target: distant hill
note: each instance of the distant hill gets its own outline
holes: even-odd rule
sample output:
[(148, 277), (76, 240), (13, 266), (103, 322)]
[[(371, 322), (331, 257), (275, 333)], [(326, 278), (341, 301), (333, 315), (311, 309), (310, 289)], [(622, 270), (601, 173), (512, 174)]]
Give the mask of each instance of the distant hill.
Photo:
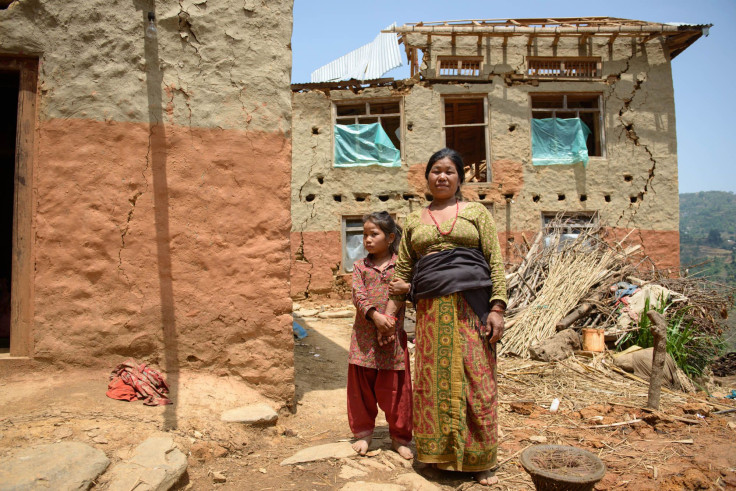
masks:
[(736, 286), (736, 194), (728, 192), (710, 191), (704, 192), (680, 194), (680, 229), (681, 267), (691, 268), (690, 272), (706, 276), (716, 281)]
[(720, 234), (723, 241), (736, 240), (736, 194), (730, 192), (712, 191), (680, 194), (680, 228), (681, 240), (684, 235), (689, 242), (706, 239), (712, 230), (717, 230)]
[[(705, 192), (680, 194), (680, 234), (681, 266), (688, 269), (689, 274), (707, 277), (713, 281), (731, 286), (736, 288), (736, 194), (730, 192), (709, 191)], [(736, 308), (732, 308), (728, 322), (732, 329), (726, 337), (731, 350), (736, 350)]]

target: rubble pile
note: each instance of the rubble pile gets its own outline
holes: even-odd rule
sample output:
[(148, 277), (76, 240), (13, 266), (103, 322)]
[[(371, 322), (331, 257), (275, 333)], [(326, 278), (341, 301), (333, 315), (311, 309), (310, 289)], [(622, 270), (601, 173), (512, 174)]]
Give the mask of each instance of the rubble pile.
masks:
[(500, 353), (529, 358), (531, 345), (546, 341), (564, 329), (599, 329), (604, 331), (609, 347), (620, 346), (628, 334), (638, 330), (646, 309), (677, 311), (696, 334), (716, 337), (723, 333), (723, 322), (734, 299), (734, 291), (699, 277), (678, 277), (669, 272), (659, 271), (638, 245), (631, 245), (628, 235), (620, 240), (611, 240), (596, 223), (573, 227), (562, 217), (557, 217), (529, 243), (525, 238), (517, 251), (522, 261), (507, 277), (509, 297), (507, 327)]

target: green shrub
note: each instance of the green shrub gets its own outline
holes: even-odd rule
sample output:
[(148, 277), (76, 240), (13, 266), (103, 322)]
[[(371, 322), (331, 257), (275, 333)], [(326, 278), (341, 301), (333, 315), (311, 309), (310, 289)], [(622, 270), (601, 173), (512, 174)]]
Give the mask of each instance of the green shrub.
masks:
[[(667, 318), (667, 345), (666, 349), (677, 365), (690, 377), (701, 375), (706, 366), (715, 358), (721, 354), (725, 347), (725, 343), (721, 336), (710, 336), (697, 333), (693, 328), (693, 321), (688, 315), (691, 308), (687, 306), (670, 313), (669, 309), (676, 304), (660, 299), (659, 306), (655, 310)], [(638, 329), (631, 331), (621, 338), (617, 344), (617, 349), (625, 349), (636, 344), (643, 348), (653, 347), (654, 341), (650, 326), (651, 322), (646, 314), (650, 309), (650, 303), (648, 298), (639, 320)]]

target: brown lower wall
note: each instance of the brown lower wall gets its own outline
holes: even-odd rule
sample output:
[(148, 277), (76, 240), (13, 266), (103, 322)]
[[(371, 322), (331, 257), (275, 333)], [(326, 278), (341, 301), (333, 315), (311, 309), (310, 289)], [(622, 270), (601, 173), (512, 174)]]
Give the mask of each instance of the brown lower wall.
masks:
[[(344, 275), (338, 274), (341, 260), (341, 241), (340, 232), (310, 232), (298, 233), (292, 232), (292, 262), (291, 293), (293, 298), (299, 299), (309, 295), (336, 292), (341, 294), (346, 285)], [(652, 261), (657, 269), (675, 274), (679, 272), (680, 257), (679, 250), (679, 232), (615, 228), (604, 228), (608, 241), (620, 241), (625, 238), (623, 243), (625, 247), (640, 245), (639, 257), (647, 256), (652, 260), (645, 263), (651, 268)], [(529, 244), (533, 241), (538, 231), (534, 230), (498, 232), (502, 255), (507, 267), (519, 263), (523, 257), (520, 253), (523, 248), (524, 238)], [(299, 248), (303, 237), (303, 248)]]
[(336, 290), (336, 280), (342, 260), (341, 231), (318, 231), (316, 232), (291, 232), (291, 267), (292, 271), (291, 278), (291, 298), (303, 298), (311, 294), (324, 294)]
[(236, 374), (270, 397), (289, 403), (294, 397), (293, 344), (289, 287), (290, 175), (291, 155), (290, 140), (284, 134), (166, 126), (149, 133), (149, 125), (83, 120), (49, 120), (40, 124), (34, 181), (36, 194), (35, 231), (34, 359), (52, 363), (110, 367), (130, 356), (154, 363), (168, 372), (189, 368)]
[(622, 245), (626, 247), (637, 245), (641, 245), (641, 250), (636, 253), (641, 257), (647, 256), (651, 259), (641, 266), (647, 269), (653, 267), (663, 272), (678, 275), (680, 266), (680, 236), (679, 231), (667, 231), (613, 228), (608, 228), (604, 230), (608, 235), (608, 240), (619, 242), (623, 240)]

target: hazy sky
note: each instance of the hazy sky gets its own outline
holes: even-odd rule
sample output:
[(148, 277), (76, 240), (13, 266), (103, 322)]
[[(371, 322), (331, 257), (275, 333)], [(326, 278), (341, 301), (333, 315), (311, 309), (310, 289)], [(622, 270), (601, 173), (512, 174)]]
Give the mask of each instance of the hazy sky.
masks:
[[(400, 25), (410, 22), (464, 19), (607, 16), (658, 22), (680, 22), (694, 24), (714, 24), (708, 37), (702, 37), (672, 61), (675, 94), (678, 148), (680, 193), (715, 190), (736, 192), (736, 75), (734, 49), (736, 41), (736, 0), (671, 0), (667, 1), (621, 0), (604, 6), (601, 2), (573, 0), (564, 1), (516, 0), (509, 2), (491, 2), (487, 0), (440, 1), (432, 0), (376, 0), (360, 3), (337, 0), (295, 0), (292, 46), (293, 52), (292, 82), (307, 82), (313, 70), (373, 40), (380, 30), (394, 22)], [(401, 67), (386, 75), (398, 78), (408, 77), (408, 67)]]

